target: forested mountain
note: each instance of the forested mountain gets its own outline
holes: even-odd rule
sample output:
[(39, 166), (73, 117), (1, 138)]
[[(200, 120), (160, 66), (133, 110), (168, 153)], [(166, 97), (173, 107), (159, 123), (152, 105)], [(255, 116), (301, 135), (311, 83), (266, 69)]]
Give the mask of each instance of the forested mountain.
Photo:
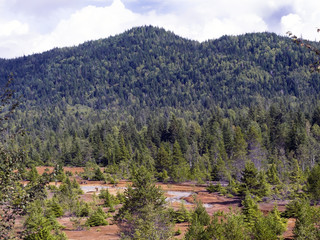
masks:
[(42, 54), (38, 54), (11, 60), (1, 60), (0, 73), (2, 82), (6, 81), (6, 76), (13, 72), (15, 79), (15, 90), (33, 106), (60, 106), (65, 102), (71, 105), (80, 104), (95, 109), (110, 109), (125, 110), (131, 113), (146, 107), (153, 110), (165, 107), (180, 108), (184, 110), (196, 107), (198, 111), (209, 109), (214, 105), (231, 108), (245, 106), (259, 102), (269, 102), (279, 97), (283, 99), (293, 97), (298, 98), (298, 103), (308, 103), (316, 100), (319, 90), (319, 74), (309, 74), (308, 64), (312, 63), (313, 56), (292, 43), (289, 39), (269, 33), (258, 33), (239, 36), (225, 36), (219, 39), (202, 43), (186, 40), (162, 29), (151, 27), (140, 27), (128, 31), (120, 35), (101, 40), (88, 42), (77, 47), (52, 50)]
[(318, 105), (320, 89), (320, 74), (310, 72), (309, 65), (315, 61), (315, 56), (296, 45), (288, 38), (271, 33), (255, 33), (238, 36), (227, 36), (201, 43), (185, 39), (165, 30), (149, 26), (136, 28), (110, 38), (87, 42), (77, 47), (56, 49), (44, 53), (8, 60), (0, 60), (1, 83), (6, 83), (8, 77), (12, 72), (14, 79), (13, 87), (22, 104), (9, 124), (10, 128), (23, 127), (28, 134), (18, 137), (16, 143), (28, 151), (27, 164), (55, 164), (59, 162), (69, 165), (84, 165), (89, 162), (119, 167), (124, 177), (132, 164), (144, 165), (150, 170), (160, 174), (165, 170), (173, 181), (196, 178), (203, 179), (226, 179), (231, 175), (237, 179), (247, 160), (254, 162), (257, 168), (267, 170), (269, 164), (275, 163), (283, 177), (294, 168), (296, 163), (305, 170), (312, 167), (320, 158), (320, 109)]

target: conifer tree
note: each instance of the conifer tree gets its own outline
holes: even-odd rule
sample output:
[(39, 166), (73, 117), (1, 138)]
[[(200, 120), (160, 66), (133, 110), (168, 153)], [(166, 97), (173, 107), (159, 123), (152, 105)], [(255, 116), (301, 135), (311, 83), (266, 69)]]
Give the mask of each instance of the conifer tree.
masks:
[(317, 240), (320, 239), (320, 231), (318, 227), (320, 222), (320, 214), (319, 209), (314, 207), (310, 206), (310, 204), (303, 204), (298, 214), (295, 226), (293, 231), (295, 235), (295, 239), (300, 240), (309, 239), (313, 240)]
[(247, 161), (245, 165), (245, 169), (243, 170), (241, 179), (242, 185), (242, 192), (246, 193), (245, 192), (246, 190), (254, 193), (256, 189), (257, 189), (259, 184), (258, 179), (258, 171), (255, 166), (253, 162), (249, 161)]
[(190, 169), (181, 151), (180, 145), (177, 141), (173, 144), (172, 157), (172, 163), (170, 172), (170, 176), (173, 181), (178, 182), (185, 181), (188, 177), (189, 173), (189, 169)]
[(207, 212), (201, 201), (196, 201), (197, 206), (196, 207), (192, 215), (191, 223), (185, 236), (186, 240), (190, 240), (203, 239), (205, 238), (206, 232), (205, 227), (209, 225), (210, 223), (210, 217)]
[(259, 215), (254, 224), (252, 228), (252, 231), (253, 239), (262, 240), (277, 240), (281, 234), (283, 234), (286, 229), (286, 221), (280, 217), (280, 213), (277, 208), (276, 205), (273, 210), (267, 216), (263, 216), (262, 214)]
[(167, 239), (172, 235), (170, 219), (165, 206), (165, 198), (161, 189), (155, 186), (152, 176), (143, 165), (137, 170), (133, 169), (133, 184), (125, 190), (125, 201), (115, 217), (117, 221), (124, 239)]
[(94, 226), (100, 226), (107, 225), (109, 224), (107, 220), (106, 221), (107, 215), (104, 211), (103, 211), (101, 207), (98, 207), (98, 209), (92, 213), (92, 215), (87, 219), (86, 224), (87, 225), (91, 227)]
[(318, 164), (314, 166), (314, 167), (311, 171), (309, 176), (307, 180), (307, 187), (308, 191), (310, 194), (312, 199), (318, 201), (320, 198), (320, 164)]
[(231, 165), (234, 170), (235, 175), (238, 180), (241, 174), (240, 169), (243, 169), (245, 163), (247, 152), (247, 144), (244, 138), (241, 128), (238, 125), (235, 129), (235, 134), (233, 144), (233, 153), (231, 159)]
[(28, 180), (32, 182), (36, 182), (39, 177), (39, 174), (34, 166), (33, 165), (30, 171), (29, 171), (27, 175), (28, 175)]
[(160, 149), (159, 147), (158, 152), (156, 158), (156, 162), (155, 166), (158, 172), (162, 172), (164, 170), (168, 171), (170, 167), (170, 163), (169, 154), (165, 148), (163, 144), (161, 144)]
[(280, 183), (280, 181), (276, 167), (276, 164), (274, 163), (272, 163), (268, 169), (266, 173), (268, 182), (274, 185), (276, 185)]
[(243, 209), (242, 210), (242, 214), (243, 212), (245, 222), (246, 222), (249, 227), (253, 227), (255, 223), (255, 222), (261, 214), (261, 212), (259, 211), (257, 203), (255, 201), (249, 192), (246, 192), (245, 198), (242, 202)]

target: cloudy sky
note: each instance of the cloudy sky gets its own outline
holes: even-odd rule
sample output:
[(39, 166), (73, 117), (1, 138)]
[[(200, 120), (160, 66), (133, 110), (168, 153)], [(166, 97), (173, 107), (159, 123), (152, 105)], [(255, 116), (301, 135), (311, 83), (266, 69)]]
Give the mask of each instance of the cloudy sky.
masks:
[(320, 0), (314, 0), (0, 0), (0, 58), (10, 58), (42, 52), (57, 47), (74, 46), (89, 40), (93, 40), (115, 35), (136, 26), (151, 25), (162, 27), (184, 37), (200, 41), (217, 38), (223, 35), (235, 35), (250, 32), (260, 32), (264, 31), (275, 32), (281, 35), (285, 35), (287, 31), (293, 31), (296, 35), (313, 40), (320, 39), (320, 34), (317, 34), (317, 29), (320, 25)]

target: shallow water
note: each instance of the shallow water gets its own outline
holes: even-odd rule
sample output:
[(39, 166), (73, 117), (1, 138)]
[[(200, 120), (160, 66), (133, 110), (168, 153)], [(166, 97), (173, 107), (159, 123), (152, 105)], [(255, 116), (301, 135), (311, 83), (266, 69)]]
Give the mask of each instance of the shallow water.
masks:
[[(166, 193), (171, 196), (166, 197), (166, 201), (169, 203), (180, 202), (178, 203), (183, 203), (187, 205), (192, 205), (193, 203), (188, 202), (181, 198), (190, 197), (193, 193), (194, 192), (182, 191), (167, 191)], [(82, 185), (80, 186), (84, 193), (93, 192), (97, 192), (97, 188), (99, 192), (100, 191), (103, 189), (124, 189), (127, 187), (117, 187), (109, 186), (95, 185), (91, 185), (85, 186), (87, 185)], [(213, 205), (209, 204), (205, 204), (203, 205), (207, 208), (209, 208)]]
[(99, 191), (103, 189), (125, 189), (125, 187), (115, 187), (107, 186), (95, 185), (91, 185), (85, 186), (87, 185), (81, 185), (80, 187), (83, 191), (84, 193), (91, 192), (96, 192), (98, 188), (98, 192)]
[(174, 191), (167, 191), (168, 196), (169, 195), (171, 195), (166, 198), (166, 201), (170, 203), (177, 202), (178, 202), (186, 204), (192, 204), (182, 199), (183, 198), (188, 197), (194, 193), (190, 192)]

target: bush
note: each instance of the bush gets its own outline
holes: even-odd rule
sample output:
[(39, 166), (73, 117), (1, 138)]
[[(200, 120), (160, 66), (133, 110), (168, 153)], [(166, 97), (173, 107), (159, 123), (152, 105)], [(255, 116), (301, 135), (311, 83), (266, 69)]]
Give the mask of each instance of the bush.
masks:
[(169, 213), (173, 221), (176, 223), (190, 222), (191, 218), (191, 213), (185, 208), (184, 204), (181, 204), (180, 208), (178, 210), (174, 211), (173, 209), (169, 209)]
[(281, 215), (282, 217), (289, 218), (297, 218), (299, 213), (301, 210), (304, 204), (311, 204), (308, 201), (300, 199), (296, 199), (298, 200), (291, 201), (286, 205), (286, 209)]
[(174, 236), (178, 236), (181, 235), (181, 230), (179, 228), (176, 232), (175, 230)]
[(122, 193), (121, 193), (118, 191), (116, 195), (116, 197), (119, 203), (121, 203), (121, 204), (125, 202), (126, 198), (125, 200), (125, 195)]
[(80, 202), (80, 210), (78, 214), (79, 217), (85, 217), (89, 216), (90, 212), (90, 208), (88, 203), (86, 203)]
[(115, 212), (116, 210), (114, 206), (111, 206), (108, 211), (111, 213)]
[(116, 198), (112, 195), (110, 193), (108, 190), (109, 189), (102, 189), (100, 192), (99, 197), (100, 199), (104, 199), (104, 206), (107, 207), (111, 207), (115, 204), (116, 200)]
[(53, 215), (53, 216), (57, 218), (63, 216), (64, 210), (63, 212), (63, 208), (60, 205), (56, 200), (57, 199), (53, 199), (49, 201), (48, 200), (47, 207), (48, 205), (48, 209)]
[(219, 183), (215, 185), (211, 184), (206, 188), (209, 193), (220, 192), (224, 189), (223, 188), (220, 184), (221, 183)]
[[(58, 231), (62, 227), (56, 220), (54, 216), (50, 214), (50, 211), (44, 214), (44, 203), (38, 200), (31, 203), (28, 207), (28, 215), (24, 223), (26, 229), (24, 233), (26, 237), (23, 239), (30, 240), (38, 240), (42, 239), (47, 240), (66, 239), (64, 235)], [(54, 234), (53, 232), (54, 229)]]
[(93, 226), (97, 226), (108, 225), (108, 221), (105, 220), (107, 217), (106, 213), (103, 211), (101, 207), (100, 207), (87, 219), (86, 224), (86, 225), (91, 227)]
[(95, 172), (94, 170), (94, 175), (92, 179), (92, 180), (97, 181), (105, 181), (106, 179), (103, 173), (100, 168), (101, 167), (96, 167)]

